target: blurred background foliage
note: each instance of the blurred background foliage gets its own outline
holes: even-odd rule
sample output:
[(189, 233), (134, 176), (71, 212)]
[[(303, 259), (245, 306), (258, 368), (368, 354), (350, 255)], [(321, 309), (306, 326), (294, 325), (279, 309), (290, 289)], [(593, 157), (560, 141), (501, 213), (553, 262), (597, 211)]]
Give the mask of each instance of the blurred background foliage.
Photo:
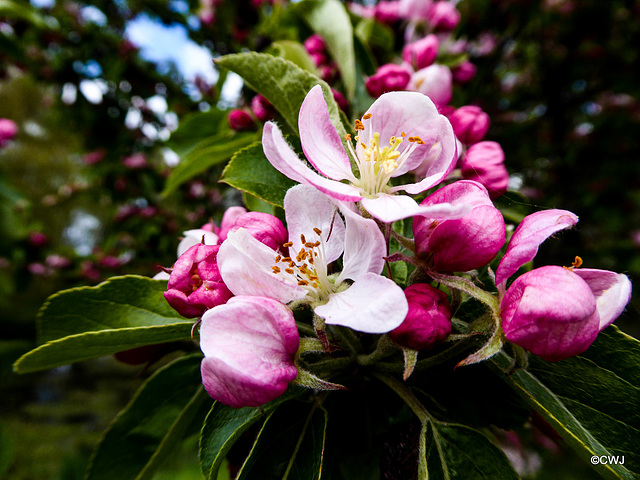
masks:
[[(16, 122), (20, 133), (0, 150), (0, 382), (0, 477), (15, 479), (81, 479), (93, 444), (151, 369), (103, 359), (19, 378), (11, 373), (12, 361), (36, 344), (36, 313), (47, 297), (60, 289), (94, 284), (116, 274), (133, 273), (150, 276), (173, 263), (180, 232), (219, 218), (226, 207), (243, 203), (240, 194), (218, 183), (221, 161), (163, 196), (166, 180), (180, 156), (188, 154), (195, 139), (210, 133), (239, 139), (226, 122), (226, 110), (248, 104), (251, 97), (205, 60), (210, 76), (191, 73), (165, 59), (152, 58), (131, 39), (130, 24), (140, 18), (181, 32), (211, 57), (246, 49), (264, 51), (279, 39), (303, 42), (310, 32), (294, 11), (278, 3), (241, 1), (121, 0), (27, 2), (23, 0), (0, 0), (0, 117)], [(544, 245), (536, 263), (569, 265), (577, 254), (591, 267), (627, 273), (636, 285), (640, 277), (640, 72), (637, 67), (640, 41), (640, 3), (632, 1), (506, 0), (463, 0), (457, 5), (463, 17), (456, 34), (472, 42), (471, 59), (479, 70), (472, 82), (454, 91), (453, 105), (478, 104), (493, 120), (487, 139), (502, 144), (513, 190), (496, 202), (507, 213), (523, 215), (542, 208), (565, 208), (581, 216), (579, 227)], [(155, 478), (199, 478), (197, 463), (179, 452)], [(553, 467), (554, 478), (590, 478), (591, 473), (548, 453), (549, 459), (537, 474), (540, 479)], [(401, 42), (380, 25), (370, 44), (380, 64), (388, 61)], [(640, 297), (637, 293), (618, 323), (622, 329), (638, 336)]]

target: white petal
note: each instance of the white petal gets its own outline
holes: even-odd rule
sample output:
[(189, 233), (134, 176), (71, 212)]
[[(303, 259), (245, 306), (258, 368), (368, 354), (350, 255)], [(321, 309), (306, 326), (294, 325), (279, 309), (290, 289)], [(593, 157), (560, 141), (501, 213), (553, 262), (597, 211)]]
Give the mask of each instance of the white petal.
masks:
[(356, 281), (347, 290), (330, 295), (328, 303), (315, 308), (315, 313), (324, 319), (326, 324), (346, 326), (355, 330), (367, 333), (385, 333), (399, 326), (404, 320), (408, 312), (408, 304), (403, 291), (396, 283), (385, 277), (371, 273), (367, 273)]
[(596, 299), (596, 304), (600, 319), (600, 331), (613, 323), (622, 312), (631, 299), (632, 284), (626, 275), (604, 270), (581, 268), (577, 268), (573, 271), (585, 280), (591, 289)]
[(470, 206), (464, 205), (454, 205), (447, 203), (436, 205), (422, 206), (410, 197), (405, 195), (396, 195), (380, 194), (377, 198), (371, 199), (366, 198), (362, 200), (362, 205), (372, 216), (385, 223), (391, 223), (398, 220), (418, 215), (422, 215), (439, 218), (458, 218), (464, 215), (470, 210)]
[(298, 286), (294, 279), (274, 274), (271, 267), (275, 265), (276, 252), (257, 240), (246, 230), (242, 228), (234, 232), (230, 232), (221, 246), (217, 256), (217, 260), (221, 275), (229, 290), (236, 295), (243, 295), (262, 296), (274, 299), (284, 303), (303, 298), (306, 294), (305, 290)]
[(343, 269), (336, 281), (337, 285), (346, 279), (356, 280), (367, 273), (381, 274), (384, 265), (384, 258), (386, 254), (386, 246), (384, 236), (375, 221), (363, 217), (349, 209), (343, 209), (347, 224), (343, 260)]

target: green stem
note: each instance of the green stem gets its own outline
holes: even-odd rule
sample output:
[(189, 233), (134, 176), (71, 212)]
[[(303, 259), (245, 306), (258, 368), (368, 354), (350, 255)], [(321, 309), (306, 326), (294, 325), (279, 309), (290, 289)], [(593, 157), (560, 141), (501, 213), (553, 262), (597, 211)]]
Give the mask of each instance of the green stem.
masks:
[(397, 352), (399, 348), (387, 335), (383, 335), (379, 339), (375, 350), (369, 354), (364, 354), (358, 355), (357, 360), (360, 365), (366, 366), (375, 364), (380, 360), (389, 356)]
[(415, 241), (409, 238), (403, 236), (396, 232), (392, 229), (390, 233), (402, 246), (411, 251), (415, 253)]
[(424, 423), (430, 420), (433, 421), (435, 420), (429, 413), (421, 402), (417, 399), (413, 393), (405, 384), (394, 377), (385, 373), (379, 372), (373, 372), (374, 376), (384, 383), (400, 396), (411, 409), (421, 422)]
[(331, 330), (346, 344), (349, 349), (353, 354), (359, 354), (362, 350), (362, 346), (355, 334), (354, 331), (347, 327), (337, 326), (330, 326)]

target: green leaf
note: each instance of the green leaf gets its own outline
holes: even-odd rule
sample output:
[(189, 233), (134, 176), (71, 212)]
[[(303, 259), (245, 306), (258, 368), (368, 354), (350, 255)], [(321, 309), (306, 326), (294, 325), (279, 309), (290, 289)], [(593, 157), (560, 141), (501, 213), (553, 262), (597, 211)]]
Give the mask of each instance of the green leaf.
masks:
[(283, 207), (283, 200), (287, 190), (296, 184), (273, 167), (264, 154), (261, 143), (258, 142), (237, 152), (223, 171), (220, 181), (242, 191), (250, 194), (276, 206)]
[(179, 126), (171, 135), (166, 145), (174, 151), (181, 157), (189, 152), (198, 144), (204, 140), (213, 137), (231, 134), (227, 119), (228, 112), (217, 109), (211, 109), (210, 111), (204, 112), (197, 112), (191, 113), (180, 119)]
[(4, 478), (5, 473), (9, 470), (14, 460), (15, 454), (15, 448), (12, 440), (4, 426), (0, 423), (0, 478)]
[(276, 108), (293, 131), (298, 132), (297, 121), (300, 107), (307, 93), (316, 85), (321, 85), (328, 108), (331, 119), (342, 139), (347, 132), (341, 122), (340, 111), (334, 99), (329, 85), (314, 75), (306, 71), (289, 61), (271, 55), (253, 52), (222, 56), (215, 60), (216, 64), (232, 71), (241, 76), (251, 88), (264, 96)]
[(243, 192), (243, 201), (245, 206), (249, 211), (254, 212), (259, 212), (274, 215), (276, 207), (274, 205), (267, 202), (257, 197), (246, 192)]
[(301, 16), (309, 25), (313, 31), (321, 36), (325, 42), (328, 52), (335, 61), (337, 65), (349, 99), (354, 99), (356, 83), (356, 75), (355, 58), (353, 37), (354, 33), (350, 18), (343, 4), (337, 0), (305, 0), (298, 5)]
[(201, 432), (199, 458), (202, 472), (206, 480), (217, 480), (219, 471), (227, 453), (245, 431), (252, 425), (260, 420), (264, 420), (272, 411), (283, 403), (303, 393), (304, 389), (290, 387), (284, 395), (259, 408), (251, 408), (247, 407), (236, 409), (217, 402), (213, 406), (206, 418)]
[(289, 40), (283, 40), (272, 43), (269, 50), (273, 50), (275, 55), (290, 61), (299, 67), (315, 75), (318, 75), (317, 67), (305, 48), (301, 43)]
[(229, 159), (238, 150), (254, 142), (257, 138), (256, 133), (239, 133), (229, 137), (215, 137), (204, 140), (196, 145), (196, 146), (183, 156), (180, 162), (173, 170), (168, 178), (164, 189), (161, 195), (166, 196), (177, 189), (180, 185), (213, 166)]
[(191, 355), (177, 360), (159, 370), (143, 384), (129, 404), (123, 409), (105, 432), (92, 457), (85, 480), (146, 480), (150, 478), (157, 467), (176, 446), (209, 398), (201, 384), (200, 371), (201, 355)]
[(327, 420), (326, 411), (313, 405), (295, 403), (285, 408), (278, 409), (266, 421), (253, 447), (238, 476), (238, 480), (300, 480), (319, 479), (321, 476)]
[[(541, 414), (574, 450), (588, 462), (592, 456), (607, 456), (624, 455), (624, 465), (607, 465), (599, 464), (593, 467), (607, 478), (620, 479), (631, 479), (640, 477), (640, 453), (637, 447), (640, 443), (640, 342), (612, 326), (602, 332), (588, 351), (579, 356), (551, 364), (531, 355), (528, 370), (519, 370), (511, 375), (504, 375), (504, 379), (534, 408)], [(509, 367), (511, 359), (502, 353), (492, 359), (497, 371), (502, 371)]]
[(504, 453), (481, 432), (462, 425), (443, 423), (429, 420), (424, 431), (424, 444), (421, 438), (419, 465), (420, 480), (441, 480), (458, 479), (473, 480), (477, 479), (506, 480), (519, 478)]
[(54, 18), (49, 16), (45, 17), (33, 7), (23, 2), (15, 2), (11, 0), (0, 0), (0, 16), (12, 19), (18, 19), (27, 21), (40, 28), (57, 29), (59, 28), (59, 24)]
[(170, 307), (162, 295), (166, 288), (166, 282), (143, 277), (131, 276), (115, 277), (95, 287), (83, 287), (62, 291), (51, 296), (39, 311), (37, 322), (40, 343), (44, 344), (22, 356), (14, 365), (14, 369), (18, 374), (55, 367), (146, 345), (186, 339), (190, 338), (193, 321), (182, 317)]

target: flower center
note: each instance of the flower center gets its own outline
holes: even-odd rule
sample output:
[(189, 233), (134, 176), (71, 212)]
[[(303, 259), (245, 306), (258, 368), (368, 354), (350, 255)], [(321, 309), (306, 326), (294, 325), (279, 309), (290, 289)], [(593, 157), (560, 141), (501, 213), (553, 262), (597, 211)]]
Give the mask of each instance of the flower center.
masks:
[[(417, 147), (424, 144), (421, 138), (417, 136), (407, 136), (405, 132), (401, 132), (399, 137), (392, 136), (389, 141), (389, 145), (381, 145), (379, 132), (374, 132), (370, 129), (368, 139), (364, 139), (359, 135), (355, 137), (355, 141), (360, 145), (361, 149), (358, 154), (351, 144), (347, 143), (349, 150), (359, 168), (360, 178), (356, 184), (367, 195), (375, 197), (379, 193), (385, 192), (389, 181), (397, 170), (402, 166)], [(372, 113), (367, 113), (359, 120), (355, 120), (355, 131), (365, 131), (364, 122), (372, 117)], [(405, 139), (413, 145), (401, 152), (399, 148)], [(351, 136), (347, 134), (346, 139), (351, 141)]]
[(327, 265), (322, 232), (319, 228), (313, 228), (313, 232), (318, 239), (312, 242), (307, 240), (304, 234), (299, 235), (303, 247), (296, 253), (292, 251), (293, 241), (282, 245), (290, 249), (290, 256), (277, 255), (272, 270), (274, 274), (287, 278), (292, 278), (303, 288), (308, 292), (305, 298), (309, 303), (325, 299), (331, 294), (335, 292), (335, 285), (329, 278), (327, 272)]

